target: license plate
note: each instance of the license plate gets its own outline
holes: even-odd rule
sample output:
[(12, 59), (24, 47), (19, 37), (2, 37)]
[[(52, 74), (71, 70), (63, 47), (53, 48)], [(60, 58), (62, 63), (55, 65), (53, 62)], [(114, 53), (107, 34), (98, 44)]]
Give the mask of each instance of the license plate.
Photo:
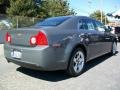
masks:
[(18, 59), (21, 59), (22, 55), (22, 53), (20, 51), (14, 50), (11, 52), (11, 57)]

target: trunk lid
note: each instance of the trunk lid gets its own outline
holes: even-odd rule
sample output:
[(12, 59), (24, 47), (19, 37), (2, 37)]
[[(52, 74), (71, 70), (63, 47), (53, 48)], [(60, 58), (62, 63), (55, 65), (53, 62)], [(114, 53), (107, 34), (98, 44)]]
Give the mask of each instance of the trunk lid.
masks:
[(55, 38), (55, 40), (57, 39), (52, 36), (57, 35), (55, 34), (59, 33), (59, 31), (63, 32), (61, 30), (63, 29), (60, 28), (51, 26), (49, 27), (33, 27), (25, 28), (21, 28), (17, 30), (15, 30), (9, 31), (10, 34), (12, 38), (11, 45), (22, 46), (26, 46), (30, 47), (31, 46), (30, 43), (30, 38), (33, 36), (39, 35), (37, 34), (41, 31), (46, 35), (48, 43), (50, 46), (53, 42)]
[(30, 46), (30, 38), (31, 36), (35, 36), (38, 32), (38, 30), (29, 28), (24, 29), (14, 30), (9, 32), (12, 38), (11, 45), (24, 46)]

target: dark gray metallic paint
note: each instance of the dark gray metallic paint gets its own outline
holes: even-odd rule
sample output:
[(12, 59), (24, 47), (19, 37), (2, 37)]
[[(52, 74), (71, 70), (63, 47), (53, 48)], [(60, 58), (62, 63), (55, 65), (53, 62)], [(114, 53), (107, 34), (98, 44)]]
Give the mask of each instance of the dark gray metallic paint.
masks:
[[(34, 69), (45, 70), (49, 71), (54, 70), (63, 70), (67, 68), (70, 56), (75, 47), (82, 46), (83, 46), (86, 52), (86, 57), (87, 61), (102, 55), (111, 51), (112, 43), (115, 39), (115, 36), (109, 33), (109, 34), (104, 33), (106, 32), (99, 32), (95, 30), (93, 31), (82, 30), (78, 30), (78, 22), (79, 20), (85, 18), (83, 19), (93, 20), (87, 17), (77, 16), (70, 16), (71, 18), (63, 23), (55, 27), (50, 27), (32, 28), (26, 28), (18, 30), (11, 31), (9, 32), (12, 36), (12, 40), (11, 44), (7, 44), (7, 42), (4, 46), (5, 54), (6, 59), (11, 62), (13, 62), (22, 66)], [(37, 34), (38, 31), (43, 31), (47, 36), (49, 44), (48, 46), (41, 46), (31, 47), (29, 43), (29, 39), (31, 35)], [(21, 60), (12, 58), (10, 54), (14, 49), (20, 50), (22, 52), (22, 56), (23, 55)], [(54, 44), (59, 44), (62, 46), (60, 47), (53, 47)], [(21, 34), (17, 36), (18, 33), (20, 33)]]

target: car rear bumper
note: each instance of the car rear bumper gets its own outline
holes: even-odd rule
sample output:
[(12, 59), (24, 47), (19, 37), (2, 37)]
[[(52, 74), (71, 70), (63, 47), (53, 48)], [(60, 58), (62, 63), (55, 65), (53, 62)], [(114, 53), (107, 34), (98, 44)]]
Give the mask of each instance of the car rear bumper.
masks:
[[(8, 62), (12, 62), (21, 66), (24, 67), (32, 69), (41, 70), (47, 71), (62, 70), (66, 69), (67, 67), (66, 61), (61, 58), (63, 57), (59, 58), (57, 54), (58, 51), (54, 48), (48, 46), (36, 47), (26, 47), (14, 46), (6, 44), (4, 46), (4, 53), (6, 58)], [(13, 50), (17, 50), (21, 51), (22, 55), (23, 56), (19, 59), (14, 58), (11, 56), (11, 52), (13, 52)]]
[(45, 69), (41, 67), (34, 63), (35, 64), (28, 62), (20, 61), (12, 59), (6, 58), (8, 62), (12, 62), (23, 67), (24, 67), (37, 70), (43, 70)]

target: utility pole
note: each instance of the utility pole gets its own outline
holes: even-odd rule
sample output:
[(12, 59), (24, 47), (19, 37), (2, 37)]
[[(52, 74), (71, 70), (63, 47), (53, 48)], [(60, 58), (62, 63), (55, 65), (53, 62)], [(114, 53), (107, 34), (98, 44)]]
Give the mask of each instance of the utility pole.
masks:
[(107, 23), (107, 17), (105, 13), (105, 26)]
[(17, 26), (16, 27), (18, 31), (19, 25), (19, 17), (18, 16), (16, 18)]
[(101, 4), (103, 4), (102, 0), (100, 0), (100, 6), (101, 18), (101, 24), (103, 21), (103, 5)]

